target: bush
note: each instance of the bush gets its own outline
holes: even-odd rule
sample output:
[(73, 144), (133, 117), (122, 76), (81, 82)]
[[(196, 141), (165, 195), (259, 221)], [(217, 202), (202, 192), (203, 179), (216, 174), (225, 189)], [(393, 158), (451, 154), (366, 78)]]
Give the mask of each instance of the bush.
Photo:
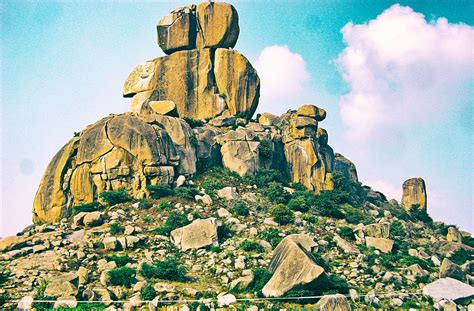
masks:
[(273, 246), (271, 247), (276, 247), (280, 242), (283, 239), (280, 235), (279, 237), (279, 233), (278, 229), (269, 227), (267, 230), (261, 231), (259, 232), (258, 236), (262, 239), (268, 242)]
[(150, 193), (150, 197), (154, 199), (160, 199), (164, 197), (174, 196), (173, 195), (174, 193), (172, 188), (167, 184), (158, 184), (156, 185), (148, 185), (147, 188)]
[(252, 270), (252, 273), (254, 277), (253, 281), (248, 286), (246, 291), (255, 293), (258, 297), (263, 297), (263, 295), (261, 291), (265, 285), (270, 279), (272, 275), (267, 269), (261, 268), (256, 268)]
[(123, 233), (125, 229), (124, 228), (119, 222), (113, 222), (115, 223), (111, 223), (109, 227), (109, 231), (112, 235), (121, 234)]
[(107, 261), (113, 261), (116, 263), (117, 267), (122, 267), (129, 263), (132, 263), (136, 261), (134, 259), (129, 257), (127, 254), (123, 255), (114, 255), (116, 254), (108, 256), (105, 257)]
[(310, 206), (308, 206), (307, 202), (304, 197), (300, 196), (301, 197), (297, 197), (290, 199), (290, 201), (288, 203), (288, 208), (289, 208), (294, 211), (306, 212), (308, 211)]
[(339, 209), (339, 205), (347, 202), (348, 195), (346, 193), (342, 193), (337, 191), (321, 191), (320, 194), (315, 197), (314, 202), (315, 206), (314, 207), (319, 214), (323, 216), (331, 217), (339, 219), (343, 219), (345, 216)]
[(454, 252), (449, 259), (453, 262), (459, 265), (465, 264), (464, 263), (468, 260), (473, 260), (473, 252), (465, 250), (466, 249), (461, 248), (460, 249)]
[(117, 285), (124, 286), (128, 288), (132, 286), (131, 285), (135, 283), (136, 279), (135, 278), (136, 273), (136, 269), (128, 267), (119, 267), (121, 268), (116, 268), (109, 271), (107, 273), (109, 277), (109, 283), (112, 285)]
[(7, 270), (2, 266), (0, 266), (0, 285), (1, 285), (8, 281), (8, 280), (10, 276), (10, 272)]
[(221, 243), (225, 241), (227, 239), (231, 237), (234, 233), (229, 227), (228, 225), (224, 224), (217, 228), (218, 238), (219, 243)]
[(462, 244), (464, 244), (474, 248), (474, 238), (473, 238), (470, 236), (463, 236), (462, 239)]
[(222, 248), (218, 246), (213, 245), (213, 246), (210, 247), (210, 251), (216, 253), (220, 253), (222, 250)]
[(141, 267), (140, 274), (147, 279), (159, 279), (173, 281), (185, 281), (187, 269), (181, 264), (181, 262), (174, 258), (169, 258), (162, 261), (155, 261), (151, 264), (143, 263)]
[(157, 206), (158, 210), (162, 211), (165, 210), (170, 209), (172, 207), (172, 203), (170, 201), (166, 200), (162, 200), (160, 201), (159, 201)]
[(177, 228), (182, 227), (190, 223), (186, 215), (181, 214), (177, 212), (171, 212), (166, 221), (164, 225), (160, 227), (155, 229), (154, 231), (156, 234), (165, 235), (169, 235), (171, 231), (172, 231)]
[(293, 222), (294, 220), (294, 215), (292, 211), (289, 208), (282, 204), (278, 204), (278, 205), (273, 206), (271, 210), (271, 215), (278, 224), (283, 225), (289, 224)]
[(153, 221), (155, 219), (150, 215), (146, 215), (143, 217), (143, 221), (146, 223), (149, 223)]
[(286, 204), (289, 200), (291, 196), (283, 187), (281, 184), (274, 182), (270, 182), (266, 188), (262, 188), (261, 190), (262, 194), (266, 196), (270, 202), (277, 204)]
[(269, 140), (265, 140), (261, 141), (258, 149), (259, 151), (259, 157), (264, 160), (272, 159), (273, 157), (273, 142)]
[(321, 254), (315, 251), (315, 252), (312, 253), (313, 256), (317, 265), (322, 266), (320, 267), (324, 268), (325, 272), (329, 272), (331, 268), (329, 264), (327, 262), (321, 255)]
[(184, 117), (183, 119), (188, 123), (191, 128), (199, 127), (203, 125), (204, 125), (204, 121), (192, 118), (193, 117)]
[(105, 191), (99, 194), (100, 198), (104, 201), (110, 206), (131, 201), (131, 198), (127, 190), (122, 188), (116, 191)]
[(351, 224), (360, 224), (358, 223), (368, 224), (372, 222), (369, 217), (365, 215), (362, 211), (355, 207), (347, 203), (345, 204), (340, 205), (340, 209), (341, 209), (347, 222)]
[(83, 204), (81, 205), (77, 205), (72, 207), (72, 216), (73, 216), (81, 212), (91, 212), (97, 210), (101, 208), (101, 206), (99, 202), (92, 202), (90, 203)]
[(142, 288), (140, 292), (140, 296), (142, 300), (153, 300), (157, 295), (157, 293), (153, 286), (147, 283)]
[(390, 228), (390, 234), (394, 239), (406, 237), (406, 231), (404, 227), (403, 226), (402, 222), (398, 221), (395, 221), (391, 223)]
[(141, 199), (140, 201), (139, 199), (138, 205), (139, 209), (147, 210), (148, 209), (152, 207), (153, 205), (152, 203), (145, 199)]
[(197, 188), (198, 187), (192, 186), (183, 187), (185, 186), (177, 188), (174, 190), (176, 198), (180, 198), (184, 200), (193, 201), (195, 197), (199, 192)]
[(326, 290), (322, 293), (325, 294), (337, 294), (337, 293), (341, 294), (345, 294), (349, 293), (349, 286), (346, 280), (335, 275), (330, 274), (332, 275), (328, 275), (327, 280), (327, 285)]
[(255, 173), (254, 175), (247, 175), (245, 178), (245, 182), (248, 184), (254, 184), (258, 186), (256, 187), (262, 188), (267, 187), (271, 182), (275, 182), (285, 184), (287, 183), (287, 181), (284, 177), (280, 171), (271, 169), (258, 169)]
[(235, 203), (234, 204), (231, 210), (233, 214), (235, 214), (241, 216), (248, 216), (249, 214), (249, 209), (245, 201), (239, 201)]
[(205, 177), (201, 185), (205, 190), (207, 194), (211, 195), (215, 195), (217, 191), (225, 187), (225, 184), (220, 180), (222, 179), (212, 176), (207, 176), (209, 177)]
[(354, 233), (352, 228), (345, 226), (343, 226), (339, 228), (339, 235), (343, 238), (349, 241), (354, 241), (355, 239)]
[(264, 248), (259, 244), (255, 242), (247, 240), (245, 240), (240, 244), (240, 248), (245, 251), (252, 252), (260, 252), (258, 253), (264, 252)]
[(410, 213), (409, 213), (411, 217), (414, 221), (420, 221), (428, 224), (432, 224), (433, 222), (432, 218), (430, 217), (426, 211), (426, 210), (421, 209), (419, 205), (417, 204), (413, 204), (410, 209)]

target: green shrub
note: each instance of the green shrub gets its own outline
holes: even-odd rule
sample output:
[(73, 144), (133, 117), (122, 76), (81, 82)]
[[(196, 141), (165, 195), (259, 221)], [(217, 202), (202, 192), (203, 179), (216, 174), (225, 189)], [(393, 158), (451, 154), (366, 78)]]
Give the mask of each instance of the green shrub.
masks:
[(265, 140), (261, 141), (258, 149), (259, 151), (259, 157), (264, 160), (271, 159), (273, 158), (273, 142), (269, 140)]
[(276, 222), (281, 225), (291, 224), (294, 220), (294, 215), (292, 211), (289, 208), (282, 204), (278, 204), (278, 205), (273, 206), (271, 210), (271, 215), (275, 221)]
[(171, 231), (172, 231), (177, 228), (182, 227), (190, 223), (186, 215), (181, 214), (177, 212), (171, 212), (168, 217), (164, 225), (160, 227), (155, 229), (154, 231), (156, 234), (165, 235), (169, 235)]
[(321, 266), (326, 272), (330, 271), (331, 267), (330, 266), (327, 262), (321, 255), (321, 254), (315, 251), (312, 254), (317, 265)]
[(474, 238), (470, 236), (463, 236), (462, 239), (462, 244), (464, 244), (474, 248)]
[(159, 201), (157, 206), (158, 210), (163, 211), (163, 210), (167, 210), (171, 208), (172, 208), (172, 203), (170, 201), (166, 200), (163, 200)]
[(180, 198), (184, 200), (193, 201), (195, 197), (199, 192), (196, 186), (189, 186), (183, 187), (185, 186), (177, 188), (174, 190), (176, 198)]
[(207, 194), (211, 195), (215, 195), (217, 191), (225, 187), (225, 185), (220, 178), (213, 176), (207, 176), (209, 177), (205, 177), (201, 185), (205, 190)]
[(217, 228), (218, 238), (219, 243), (221, 243), (225, 241), (227, 239), (233, 236), (234, 232), (230, 229), (228, 225), (224, 224)]
[[(55, 300), (55, 298), (54, 297), (46, 296), (45, 293), (46, 288), (48, 284), (48, 282), (43, 280), (36, 289), (35, 301), (36, 300)], [(48, 302), (34, 302), (32, 306), (37, 309), (40, 310), (49, 309), (53, 308), (54, 303)]]
[(131, 201), (131, 197), (129, 195), (128, 190), (122, 188), (116, 191), (105, 191), (99, 194), (100, 198), (110, 206)]
[(249, 292), (255, 293), (258, 297), (263, 297), (263, 295), (261, 291), (265, 285), (270, 279), (272, 275), (267, 269), (261, 268), (256, 268), (252, 270), (252, 273), (254, 277), (253, 281), (248, 286), (246, 291)]
[(136, 279), (135, 278), (136, 273), (136, 269), (124, 266), (125, 267), (121, 267), (113, 269), (107, 272), (107, 273), (109, 277), (109, 282), (111, 285), (115, 285), (124, 286), (128, 288), (132, 286), (131, 285), (135, 283)]
[(278, 229), (270, 227), (265, 230), (259, 232), (258, 235), (260, 238), (268, 242), (273, 246), (271, 247), (276, 247), (280, 242), (283, 239), (280, 235), (279, 237), (279, 233)]
[(368, 224), (372, 222), (370, 218), (364, 214), (361, 210), (347, 203), (346, 203), (339, 206), (340, 210), (342, 211), (347, 222), (353, 224), (360, 224), (358, 223)]
[(123, 255), (119, 255), (113, 254), (115, 255), (110, 255), (105, 257), (107, 261), (113, 261), (116, 263), (117, 267), (122, 267), (129, 263), (132, 263), (136, 261), (134, 259), (129, 257), (127, 254)]
[(140, 296), (142, 300), (153, 300), (157, 295), (157, 293), (153, 286), (147, 283), (142, 288), (140, 292)]
[(91, 212), (99, 209), (102, 207), (99, 202), (95, 201), (97, 202), (85, 203), (87, 204), (77, 205), (72, 207), (72, 216), (73, 216), (81, 212)]
[(204, 125), (204, 121), (192, 118), (193, 117), (184, 117), (183, 119), (188, 123), (191, 128), (199, 127), (203, 125)]
[(330, 274), (332, 275), (328, 275), (327, 280), (327, 284), (328, 282), (326, 289), (323, 293), (323, 295), (326, 294), (337, 294), (337, 293), (341, 294), (345, 294), (349, 293), (349, 286), (346, 280), (335, 275)]
[(403, 226), (402, 222), (397, 220), (398, 221), (395, 221), (390, 224), (390, 234), (394, 239), (406, 237), (406, 231), (404, 227)]
[(237, 201), (233, 206), (231, 210), (233, 214), (241, 216), (248, 216), (249, 214), (249, 209), (246, 202), (242, 201)]
[(257, 252), (261, 253), (264, 252), (264, 248), (259, 244), (255, 242), (249, 240), (245, 240), (240, 244), (240, 248), (245, 251), (252, 252)]
[(174, 258), (169, 258), (162, 261), (155, 261), (151, 264), (143, 263), (141, 267), (140, 274), (147, 279), (159, 279), (173, 281), (185, 281), (187, 269), (183, 266), (181, 262)]
[(428, 224), (432, 224), (433, 222), (432, 218), (430, 217), (426, 211), (420, 208), (419, 204), (415, 204), (411, 206), (409, 214), (414, 221), (420, 221)]
[(149, 223), (153, 221), (154, 220), (153, 216), (149, 215), (145, 215), (143, 218), (143, 220), (145, 223)]
[(339, 209), (339, 205), (342, 204), (347, 203), (347, 197), (348, 197), (347, 193), (344, 193), (336, 191), (321, 191), (320, 194), (315, 197), (314, 201), (314, 208), (320, 215), (340, 219), (342, 219), (346, 216)]
[(167, 184), (159, 184), (155, 185), (148, 185), (147, 188), (150, 193), (150, 197), (154, 199), (160, 199), (166, 197), (173, 196), (174, 192), (172, 188)]
[(283, 187), (282, 185), (276, 182), (270, 182), (266, 188), (262, 188), (261, 190), (262, 194), (266, 196), (269, 201), (276, 204), (286, 204), (289, 200), (291, 196)]
[(248, 184), (254, 184), (258, 186), (256, 187), (262, 188), (267, 187), (271, 182), (275, 182), (285, 184), (287, 183), (287, 181), (280, 171), (271, 169), (258, 169), (255, 173), (254, 175), (246, 175), (244, 181)]
[(0, 285), (1, 285), (7, 282), (10, 276), (10, 272), (7, 270), (2, 266), (0, 266)]
[(114, 222), (109, 225), (109, 232), (113, 235), (120, 234), (124, 233), (124, 227), (118, 222)]
[(464, 263), (468, 260), (472, 260), (474, 259), (472, 250), (471, 252), (462, 248), (460, 248), (460, 249), (456, 251), (451, 255), (449, 259), (453, 262), (459, 265), (465, 264)]
[(141, 199), (140, 201), (139, 199), (138, 205), (139, 209), (146, 210), (152, 207), (153, 205), (152, 203), (145, 199)]
[(305, 197), (298, 197), (290, 199), (287, 206), (292, 210), (295, 211), (306, 212), (309, 210), (309, 206), (307, 205), (307, 201), (303, 198)]
[(352, 228), (345, 226), (343, 226), (339, 228), (339, 235), (343, 238), (349, 241), (355, 241), (355, 236)]
[(213, 246), (210, 247), (210, 251), (216, 253), (220, 253), (222, 250), (222, 248), (218, 246), (213, 245)]

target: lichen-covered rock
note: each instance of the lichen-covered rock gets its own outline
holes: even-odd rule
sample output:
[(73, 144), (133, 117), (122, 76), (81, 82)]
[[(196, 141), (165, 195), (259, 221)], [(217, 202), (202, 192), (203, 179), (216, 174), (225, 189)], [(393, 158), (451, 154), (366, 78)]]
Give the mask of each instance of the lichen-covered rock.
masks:
[(208, 246), (217, 246), (220, 244), (218, 242), (217, 229), (219, 226), (219, 222), (214, 218), (210, 218), (206, 219), (201, 219), (193, 221), (192, 223), (186, 226), (176, 229), (171, 232), (171, 240), (177, 247), (183, 251), (190, 249), (197, 249)]
[(177, 116), (176, 105), (173, 101), (150, 101), (148, 104), (153, 111), (158, 114), (165, 115), (170, 115)]
[(394, 241), (389, 239), (383, 238), (366, 237), (365, 240), (367, 248), (368, 247), (374, 247), (385, 253), (389, 253), (391, 252), (393, 247)]
[(464, 274), (460, 266), (454, 263), (450, 260), (448, 258), (444, 258), (441, 264), (439, 273), (439, 277), (442, 278), (448, 277), (463, 281), (464, 275)]
[(190, 50), (195, 48), (196, 44), (196, 17), (193, 11), (193, 7), (180, 7), (173, 10), (159, 21), (156, 26), (157, 32), (157, 43), (166, 54), (170, 54), (176, 51), (183, 50)]
[(452, 242), (457, 242), (462, 243), (462, 235), (456, 227), (450, 227), (449, 226), (447, 235), (446, 237), (447, 241)]
[(354, 164), (349, 160), (342, 155), (338, 153), (334, 153), (334, 169), (343, 173), (346, 177), (347, 178), (353, 182), (357, 183), (358, 181), (358, 177), (356, 168)]
[(203, 2), (198, 4), (196, 8), (197, 22), (197, 27), (198, 31), (196, 41), (196, 46), (199, 48), (233, 48), (237, 41), (240, 31), (238, 21), (238, 13), (232, 5), (222, 2)]
[(314, 310), (327, 311), (350, 311), (351, 309), (346, 297), (343, 295), (339, 294), (335, 294), (333, 295), (326, 295), (322, 297), (314, 307)]
[(217, 49), (215, 53), (214, 68), (214, 72), (216, 83), (219, 93), (223, 95), (226, 101), (232, 115), (237, 115), (248, 118), (252, 117), (257, 107), (260, 93), (260, 80), (256, 71), (245, 57), (241, 54), (234, 50), (224, 49)]
[[(274, 274), (262, 289), (262, 293), (267, 297), (280, 297), (290, 290), (296, 287), (301, 288), (311, 288), (312, 283), (321, 275), (324, 273), (324, 269), (317, 264), (309, 249), (298, 240), (301, 238), (291, 235), (281, 241), (275, 249), (272, 260), (269, 266), (269, 270)], [(302, 237), (305, 241), (307, 237)]]
[(300, 116), (304, 116), (312, 118), (319, 122), (319, 121), (323, 121), (326, 117), (326, 111), (323, 109), (310, 104), (306, 104), (299, 107), (296, 113)]
[(427, 211), (427, 196), (425, 183), (422, 178), (412, 178), (407, 180), (403, 183), (403, 187), (402, 204), (407, 211), (410, 211), (413, 205), (418, 205), (421, 211)]

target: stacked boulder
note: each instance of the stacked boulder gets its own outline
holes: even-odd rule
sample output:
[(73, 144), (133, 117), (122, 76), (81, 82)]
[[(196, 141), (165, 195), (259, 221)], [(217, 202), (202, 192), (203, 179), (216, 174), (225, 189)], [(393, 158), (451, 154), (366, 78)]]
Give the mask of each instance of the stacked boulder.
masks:
[(123, 93), (124, 97), (132, 97), (131, 110), (138, 113), (160, 113), (185, 118), (202, 119), (211, 118), (221, 115), (238, 115), (248, 119), (252, 116), (258, 105), (260, 81), (256, 71), (243, 55), (232, 49), (236, 43), (239, 35), (238, 14), (232, 5), (221, 2), (208, 2), (176, 9), (159, 21), (157, 26), (158, 44), (168, 56), (157, 58), (146, 62), (136, 67), (125, 82)]
[(132, 98), (131, 112), (106, 117), (91, 125), (73, 137), (52, 159), (42, 179), (34, 201), (33, 216), (34, 223), (54, 223), (70, 215), (72, 207), (97, 201), (102, 192), (124, 189), (135, 199), (149, 196), (149, 185), (174, 184), (178, 176), (190, 177), (215, 165), (221, 165), (243, 176), (254, 173), (261, 169), (277, 169), (315, 193), (333, 189), (332, 174), (338, 168), (358, 183), (355, 166), (341, 155), (337, 159), (328, 143), (328, 133), (317, 125), (326, 118), (326, 111), (313, 105), (307, 104), (278, 116), (267, 113), (258, 116), (256, 121), (251, 119), (258, 104), (260, 82), (257, 73), (246, 58), (231, 48), (235, 45), (239, 32), (237, 12), (230, 4), (210, 2), (176, 9), (158, 23), (158, 43), (168, 55), (154, 59), (136, 67), (126, 80), (123, 95)]
[(404, 182), (402, 188), (403, 188), (402, 203), (403, 207), (409, 212), (410, 212), (413, 206), (418, 206), (420, 211), (427, 211), (427, 196), (425, 182), (422, 178), (410, 178)]

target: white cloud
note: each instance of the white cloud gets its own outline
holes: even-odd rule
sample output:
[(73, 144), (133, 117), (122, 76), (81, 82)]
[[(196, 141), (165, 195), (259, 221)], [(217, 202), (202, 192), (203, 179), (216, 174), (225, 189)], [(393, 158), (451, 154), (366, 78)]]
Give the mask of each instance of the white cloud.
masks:
[[(310, 80), (310, 76), (305, 61), (302, 56), (289, 50), (288, 46), (279, 46), (275, 45), (266, 47), (262, 50), (255, 63), (261, 82), (261, 94), (258, 111), (262, 112), (267, 111), (277, 114), (281, 114), (290, 108), (293, 108), (303, 103), (297, 102), (303, 92), (306, 82)], [(288, 107), (293, 104), (294, 107)]]
[(416, 124), (435, 120), (443, 115), (453, 103), (455, 97), (468, 79), (474, 77), (474, 27), (462, 24), (450, 24), (446, 18), (440, 18), (428, 23), (422, 14), (415, 12), (409, 7), (404, 7), (396, 4), (384, 11), (375, 19), (363, 24), (348, 23), (341, 31), (347, 46), (339, 56), (336, 62), (344, 78), (350, 84), (350, 92), (341, 98), (339, 105), (342, 119), (347, 129), (346, 133), (349, 138), (362, 140), (383, 135), (405, 124)]

